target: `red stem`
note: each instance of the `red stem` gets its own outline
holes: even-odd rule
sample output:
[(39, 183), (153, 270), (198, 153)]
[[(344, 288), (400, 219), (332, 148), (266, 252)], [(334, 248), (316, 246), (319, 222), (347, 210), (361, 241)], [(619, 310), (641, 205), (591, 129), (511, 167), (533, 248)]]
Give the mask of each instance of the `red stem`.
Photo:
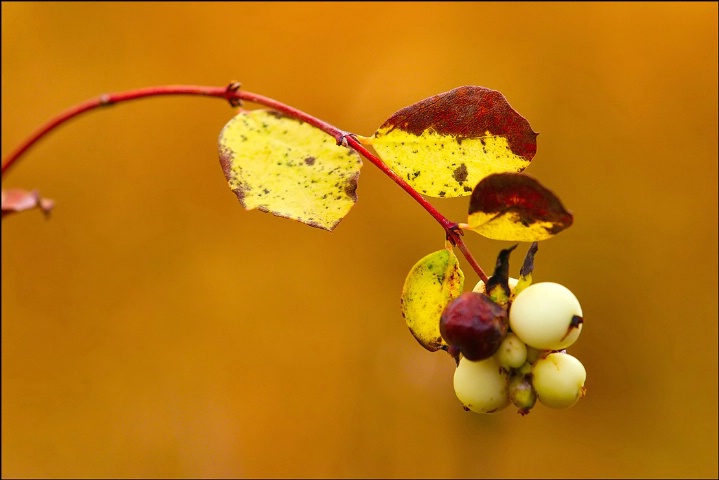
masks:
[(482, 280), (487, 283), (487, 276), (472, 256), (461, 238), (462, 233), (455, 223), (447, 219), (403, 179), (391, 170), (380, 159), (370, 152), (350, 133), (341, 130), (319, 119), (292, 107), (267, 97), (247, 91), (239, 90), (239, 83), (234, 82), (226, 87), (211, 87), (184, 85), (174, 85), (144, 88), (126, 92), (105, 94), (77, 105), (59, 114), (33, 133), (14, 150), (3, 159), (2, 168), (3, 180), (7, 171), (36, 143), (54, 129), (66, 122), (88, 111), (122, 102), (155, 96), (180, 95), (205, 96), (220, 98), (227, 100), (234, 106), (238, 105), (240, 100), (261, 104), (307, 123), (334, 137), (338, 143), (350, 147), (365, 157), (403, 189), (435, 219), (445, 231), (448, 239), (457, 246)]
[(117, 103), (154, 96), (167, 95), (202, 95), (230, 99), (230, 89), (221, 87), (181, 86), (162, 86), (139, 89), (127, 92), (105, 94), (72, 107), (52, 119), (32, 134), (14, 150), (3, 159), (2, 168), (3, 179), (7, 170), (30, 148), (44, 136), (62, 124), (77, 116), (100, 107), (109, 106)]
[(467, 247), (464, 243), (461, 237), (461, 230), (459, 230), (459, 234), (454, 238), (450, 237), (450, 241), (453, 241), (458, 247), (468, 262), (472, 267), (486, 286), (490, 283), (487, 276), (471, 254)]

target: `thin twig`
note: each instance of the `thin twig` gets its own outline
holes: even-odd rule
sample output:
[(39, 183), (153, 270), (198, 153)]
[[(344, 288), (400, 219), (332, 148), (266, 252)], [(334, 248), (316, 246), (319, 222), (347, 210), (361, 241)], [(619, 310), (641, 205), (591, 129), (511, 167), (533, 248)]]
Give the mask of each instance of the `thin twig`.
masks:
[(240, 89), (240, 83), (234, 82), (225, 87), (213, 87), (186, 85), (171, 85), (145, 88), (124, 92), (105, 94), (72, 107), (53, 118), (34, 132), (2, 160), (2, 176), (4, 180), (6, 174), (30, 148), (56, 128), (72, 119), (90, 111), (128, 101), (157, 96), (182, 95), (215, 97), (226, 100), (234, 107), (239, 106), (241, 100), (260, 104), (307, 123), (332, 136), (340, 144), (353, 149), (366, 158), (397, 184), (428, 212), (441, 226), (452, 243), (457, 245), (467, 260), (483, 281), (487, 282), (487, 277), (469, 251), (461, 238), (461, 233), (456, 224), (445, 217), (402, 178), (395, 173), (380, 159), (359, 142), (356, 135), (341, 130), (326, 122), (295, 108), (270, 98)]

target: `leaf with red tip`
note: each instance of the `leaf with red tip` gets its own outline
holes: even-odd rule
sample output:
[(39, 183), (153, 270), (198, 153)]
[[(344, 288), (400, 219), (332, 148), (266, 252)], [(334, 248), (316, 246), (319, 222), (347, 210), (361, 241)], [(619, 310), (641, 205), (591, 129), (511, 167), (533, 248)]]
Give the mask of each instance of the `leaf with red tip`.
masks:
[(2, 190), (2, 218), (10, 214), (32, 209), (39, 208), (47, 217), (54, 206), (54, 201), (49, 199), (41, 198), (37, 190), (29, 191), (18, 188), (13, 188), (6, 190)]
[(513, 173), (503, 173), (489, 176), (476, 185), (470, 200), (468, 228), (488, 238), (509, 241), (537, 241), (549, 238), (572, 225), (574, 217), (563, 206), (554, 193), (544, 187), (536, 180), (526, 175)]
[(457, 197), (470, 195), (474, 186), (482, 179), (491, 174), (502, 172), (520, 172), (528, 166), (536, 151), (536, 133), (532, 131), (528, 121), (513, 109), (500, 92), (479, 86), (463, 86), (426, 99), (398, 111), (389, 118), (366, 143), (371, 144), (382, 160), (421, 194), (434, 197)]

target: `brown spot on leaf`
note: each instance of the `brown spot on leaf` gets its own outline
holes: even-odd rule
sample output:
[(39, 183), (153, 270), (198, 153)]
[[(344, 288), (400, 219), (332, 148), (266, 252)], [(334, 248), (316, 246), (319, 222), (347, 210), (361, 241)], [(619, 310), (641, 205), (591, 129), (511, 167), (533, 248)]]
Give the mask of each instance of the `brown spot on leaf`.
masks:
[(233, 156), (232, 151), (228, 148), (220, 144), (219, 151), (219, 160), (223, 171), (225, 176), (228, 181), (231, 179), (232, 173), (232, 164)]
[(309, 156), (308, 157), (304, 159), (304, 163), (309, 166), (315, 165), (314, 164), (316, 160), (315, 157)]
[(246, 187), (244, 183), (238, 182), (232, 169), (232, 163), (234, 156), (230, 149), (221, 145), (219, 151), (219, 158), (222, 169), (226, 179), (230, 185), (231, 189), (236, 195), (240, 203), (246, 208), (245, 202), (244, 202)]
[(233, 188), (232, 190), (236, 195), (239, 201), (243, 206), (243, 207), (247, 208), (247, 207), (244, 201), (246, 190), (246, 186), (242, 183), (238, 183), (237, 187)]
[(453, 171), (453, 178), (460, 184), (466, 181), (468, 176), (468, 173), (466, 165), (464, 163), (459, 167)]
[(359, 173), (354, 174), (347, 182), (344, 187), (344, 191), (347, 196), (351, 198), (353, 202), (357, 202), (357, 197), (356, 190), (358, 185), (358, 181)]
[(272, 116), (278, 119), (287, 118), (293, 118), (281, 112), (274, 110), (269, 110), (267, 111), (268, 115)]

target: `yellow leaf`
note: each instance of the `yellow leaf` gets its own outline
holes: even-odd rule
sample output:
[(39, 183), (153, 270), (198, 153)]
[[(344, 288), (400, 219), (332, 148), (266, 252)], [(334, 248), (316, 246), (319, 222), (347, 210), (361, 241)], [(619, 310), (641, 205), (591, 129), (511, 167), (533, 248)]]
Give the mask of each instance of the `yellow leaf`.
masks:
[(349, 211), (356, 201), (356, 188), (362, 161), (354, 150), (338, 147), (333, 137), (308, 124), (269, 110), (241, 111), (224, 126), (219, 139), (220, 162), (230, 187), (247, 210), (256, 209), (299, 221), (311, 226), (331, 231)]
[(401, 304), (402, 313), (412, 334), (423, 347), (430, 351), (435, 351), (447, 346), (440, 333), (440, 318), (444, 309), (449, 302), (461, 294), (464, 282), (464, 277), (452, 248), (448, 245), (445, 249), (427, 255), (414, 265), (407, 277), (402, 291)]
[(475, 86), (465, 86), (429, 98), (398, 111), (387, 120), (368, 141), (386, 164), (420, 193), (434, 197), (458, 197), (470, 195), (475, 185), (488, 175), (500, 172), (520, 172), (528, 166), (536, 151), (536, 136), (526, 119), (514, 110), (501, 93), (487, 88)]

